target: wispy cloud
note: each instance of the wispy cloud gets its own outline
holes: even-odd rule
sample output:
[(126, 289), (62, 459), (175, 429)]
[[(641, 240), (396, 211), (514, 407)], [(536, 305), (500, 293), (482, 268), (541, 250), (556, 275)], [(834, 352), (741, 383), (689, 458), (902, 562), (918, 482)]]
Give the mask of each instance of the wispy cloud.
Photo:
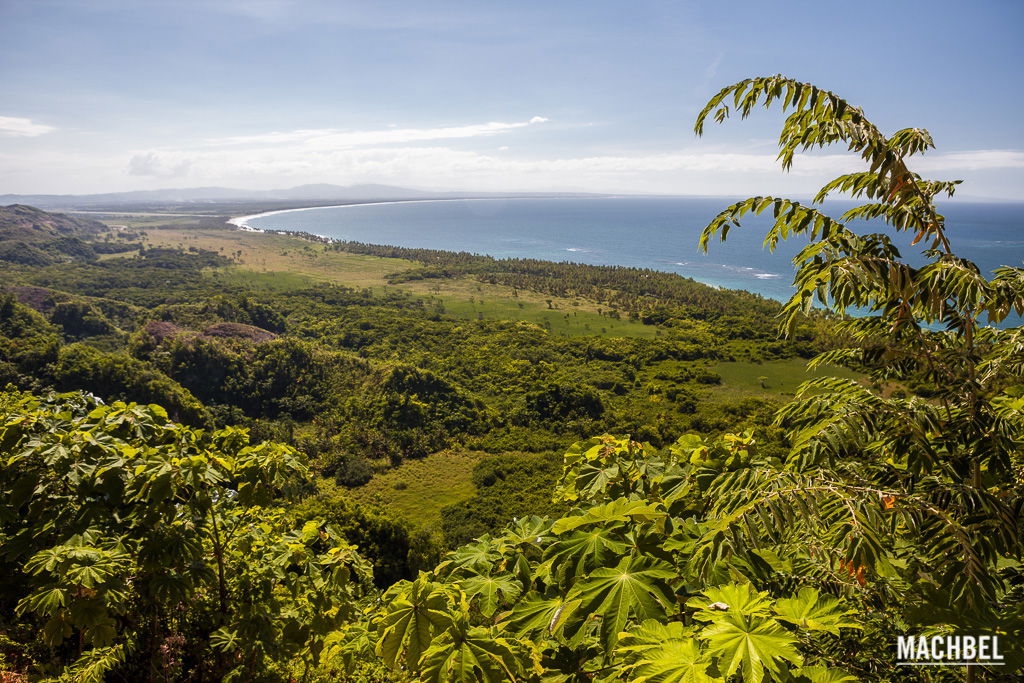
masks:
[(279, 21), (292, 13), (297, 5), (293, 0), (222, 0), (209, 4), (208, 6), (225, 12), (238, 14), (263, 21)]
[(296, 144), (323, 149), (342, 149), (387, 144), (404, 144), (427, 141), (493, 136), (548, 121), (545, 117), (535, 116), (525, 122), (492, 122), (459, 126), (427, 128), (407, 128), (389, 127), (385, 129), (358, 131), (347, 131), (336, 129), (302, 129), (245, 136), (234, 136), (207, 140), (207, 144), (214, 146), (225, 146), (246, 145), (250, 146)]
[(704, 70), (700, 78), (695, 81), (692, 90), (693, 94), (698, 97), (706, 97), (708, 91), (711, 91), (718, 81), (718, 72), (725, 54), (722, 50), (719, 50), (713, 59)]
[(28, 118), (12, 117), (0, 116), (0, 134), (25, 137), (35, 137), (54, 131), (54, 127), (34, 122)]
[[(785, 187), (810, 192), (835, 175), (863, 167), (863, 160), (849, 153), (796, 155), (791, 173), (782, 174), (774, 153), (731, 151), (703, 152), (684, 150), (675, 153), (552, 157), (510, 155), (508, 146), (478, 150), (414, 144), (426, 140), (481, 136), (529, 123), (511, 124), (486, 124), (449, 129), (405, 129), (373, 131), (359, 133), (329, 134), (293, 131), (288, 141), (275, 137), (253, 136), (260, 144), (242, 142), (190, 149), (141, 151), (130, 158), (128, 169), (130, 175), (163, 178), (187, 176), (201, 182), (221, 183), (230, 182), (248, 186), (285, 182), (373, 182), (471, 189), (484, 185), (506, 189), (529, 188), (609, 190), (699, 192), (698, 187), (718, 190), (754, 183), (783, 183)], [(1013, 150), (976, 150), (916, 158), (912, 168), (929, 174), (987, 169), (1024, 167), (1024, 153)]]
[(964, 170), (974, 170), (1008, 168), (1024, 168), (1024, 151), (1001, 149), (989, 149), (987, 150), (974, 150), (931, 155), (913, 159), (911, 166), (916, 169), (923, 171)]
[(133, 155), (129, 161), (128, 174), (136, 176), (147, 176), (163, 178), (173, 178), (187, 175), (192, 161), (182, 157), (174, 158), (174, 156), (162, 156), (154, 152)]

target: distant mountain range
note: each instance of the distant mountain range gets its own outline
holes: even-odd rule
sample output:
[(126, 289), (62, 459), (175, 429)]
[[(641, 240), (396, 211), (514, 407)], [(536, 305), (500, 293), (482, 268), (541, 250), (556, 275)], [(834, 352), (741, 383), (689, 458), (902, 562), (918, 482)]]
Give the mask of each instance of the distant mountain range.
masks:
[(121, 207), (153, 207), (159, 205), (170, 205), (180, 207), (187, 205), (192, 209), (221, 207), (228, 204), (247, 204), (262, 203), (273, 204), (303, 202), (308, 203), (381, 201), (387, 200), (467, 197), (552, 196), (571, 196), (573, 193), (494, 193), (472, 192), (433, 192), (385, 185), (369, 184), (342, 186), (327, 184), (309, 184), (286, 189), (259, 191), (217, 187), (207, 187), (151, 190), (85, 195), (0, 195), (0, 205), (15, 204), (26, 204), (46, 209), (81, 210)]
[[(0, 194), (0, 206), (15, 204), (29, 205), (49, 210), (110, 212), (151, 210), (157, 212), (180, 211), (191, 213), (222, 214), (257, 208), (265, 210), (337, 203), (424, 199), (520, 197), (585, 197), (608, 196), (608, 193), (560, 192), (494, 192), (432, 191), (377, 184), (361, 184), (346, 186), (320, 183), (266, 191), (219, 187), (178, 188), (94, 194)], [(958, 196), (958, 200), (970, 202), (1001, 203), (1015, 200)]]

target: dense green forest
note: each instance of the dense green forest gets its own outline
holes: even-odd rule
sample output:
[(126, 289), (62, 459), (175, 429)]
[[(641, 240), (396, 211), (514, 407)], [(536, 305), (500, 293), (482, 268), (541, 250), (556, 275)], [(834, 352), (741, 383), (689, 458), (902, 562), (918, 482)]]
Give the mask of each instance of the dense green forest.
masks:
[[(804, 234), (793, 298), (784, 305), (662, 273), (323, 241), (313, 236), (240, 234), (207, 221), (86, 222), (17, 205), (0, 210), (0, 450), (1, 674), (15, 680), (689, 681), (1012, 680), (1023, 665), (1024, 345), (1020, 330), (985, 326), (1024, 311), (1022, 270), (1006, 268), (990, 280), (950, 250), (934, 200), (956, 184), (925, 180), (908, 170), (906, 159), (933, 145), (925, 130), (907, 129), (886, 137), (855, 107), (828, 91), (780, 77), (741, 81), (712, 99), (696, 125), (775, 103), (790, 111), (779, 143), (784, 168), (797, 151), (839, 142), (862, 155), (871, 170), (842, 176), (822, 189), (869, 200), (838, 220), (790, 200), (762, 196), (736, 203), (711, 220), (701, 244), (726, 235), (748, 213), (774, 216), (768, 243)], [(895, 637), (953, 633), (1001, 635), (1003, 666), (895, 667)], [(928, 263), (909, 267), (884, 233), (863, 234), (845, 224), (866, 217), (915, 234)], [(437, 489), (400, 512), (403, 490), (423, 491)]]
[[(761, 361), (809, 355), (818, 348), (810, 324), (795, 341), (778, 341), (772, 316), (778, 305), (744, 294), (723, 292), (674, 276), (648, 277), (647, 272), (548, 264), (550, 271), (581, 273), (577, 278), (558, 276), (560, 282), (578, 281), (589, 294), (601, 282), (599, 307), (627, 293), (645, 301), (638, 326), (657, 327), (658, 337), (648, 339), (598, 334), (565, 338), (526, 321), (470, 319), (447, 314), (442, 299), (402, 292), (300, 282), (285, 291), (264, 288), (259, 281), (231, 283), (217, 272), (232, 265), (230, 257), (200, 248), (181, 249), (140, 246), (138, 233), (119, 231), (112, 242), (136, 247), (132, 255), (70, 259), (54, 265), (13, 266), (4, 273), (3, 332), (7, 350), (0, 380), (35, 389), (83, 389), (107, 400), (121, 398), (163, 404), (174, 418), (195, 426), (246, 425), (257, 435), (292, 443), (314, 458), (318, 471), (348, 486), (364, 483), (374, 471), (446, 448), (465, 447), (489, 452), (558, 450), (594, 432), (629, 432), (661, 446), (685, 429), (719, 430), (735, 423), (737, 415), (756, 417), (765, 412), (755, 400), (732, 406), (698, 400), (701, 389), (720, 381), (707, 362), (728, 360)], [(437, 260), (437, 253), (401, 253), (408, 259)], [(401, 268), (408, 261), (383, 261), (384, 269)], [(519, 273), (522, 263), (500, 263), (508, 272)], [(421, 267), (386, 273), (389, 281)], [(679, 311), (684, 308), (700, 309), (700, 317)], [(618, 309), (606, 308), (609, 320), (619, 316)], [(531, 273), (545, 264), (526, 264)], [(454, 263), (468, 258), (452, 254)]]

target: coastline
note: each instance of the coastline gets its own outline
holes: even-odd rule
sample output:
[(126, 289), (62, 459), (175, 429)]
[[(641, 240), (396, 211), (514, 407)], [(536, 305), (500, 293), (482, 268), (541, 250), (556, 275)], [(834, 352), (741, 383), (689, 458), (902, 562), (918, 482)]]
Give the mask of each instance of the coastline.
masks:
[[(664, 253), (641, 246), (661, 239), (655, 230), (692, 230), (695, 239), (714, 206), (686, 214), (687, 203), (682, 203), (670, 222), (648, 230), (628, 219), (614, 218), (631, 227), (629, 241), (606, 244), (589, 241), (588, 233), (570, 228), (565, 232), (553, 222), (544, 231), (520, 234), (518, 224), (510, 221), (490, 227), (491, 233), (505, 235), (500, 244), (479, 238), (481, 227), (464, 228), (468, 222), (458, 218), (431, 227), (442, 238), (453, 224), (452, 239), (435, 239), (435, 233), (422, 234), (415, 240), (403, 240), (403, 232), (419, 213), (402, 209), (403, 222), (393, 231), (362, 230), (359, 220), (342, 235), (318, 217), (268, 222), (266, 229), (250, 224), (260, 217), (325, 209), (422, 203), (433, 204), (437, 209), (422, 208), (426, 216), (453, 213), (441, 204), (504, 201), (515, 199), (547, 200), (556, 199), (621, 199), (696, 200), (696, 204), (718, 197), (641, 197), (611, 194), (598, 197), (554, 196), (432, 197), (366, 201), (341, 201), (330, 204), (269, 210), (230, 218), (227, 223), (240, 230), (256, 232), (302, 233), (328, 240), (470, 252), (497, 258), (531, 258), (548, 261), (650, 269), (689, 278), (711, 287), (745, 291), (784, 303), (792, 294), (791, 255), (779, 251), (773, 256), (763, 253), (762, 238), (753, 231), (740, 231), (729, 246), (733, 254), (719, 250), (710, 260), (704, 254), (689, 254), (689, 245)], [(1019, 239), (1020, 216), (1003, 205), (965, 203), (947, 208), (947, 222), (960, 228), (951, 232), (965, 254), (986, 273), (1017, 262), (1024, 257)], [(599, 228), (601, 217), (620, 212), (609, 203), (593, 212)], [(508, 212), (525, 215), (528, 224), (530, 209), (512, 209), (521, 203), (508, 201)], [(545, 248), (518, 247), (519, 243), (547, 244)], [(853, 201), (846, 201), (833, 207), (838, 211)], [(491, 220), (489, 210), (484, 210), (482, 220)]]
[[(572, 197), (465, 197), (410, 199), (358, 202), (279, 209), (230, 218), (227, 222), (236, 229), (247, 232), (264, 233), (298, 236), (309, 235), (328, 242), (346, 242), (343, 238), (311, 232), (268, 228), (264, 229), (251, 226), (248, 221), (257, 218), (282, 214), (312, 211), (320, 209), (338, 209), (368, 206), (379, 206), (422, 203), (471, 202), (506, 201), (520, 199), (572, 199)], [(734, 283), (656, 267), (653, 269), (692, 280), (713, 289), (727, 291), (742, 291), (781, 303), (785, 302), (787, 298), (774, 292), (751, 287), (736, 286)], [(567, 259), (566, 262), (584, 266), (612, 266), (615, 264), (591, 264)], [(609, 195), (595, 198), (608, 199), (628, 198), (628, 195)], [(401, 248), (413, 248), (381, 242), (380, 243), (368, 242), (380, 246), (397, 246)], [(483, 252), (471, 252), (476, 255), (500, 258)], [(575, 253), (585, 250), (577, 248), (570, 248), (565, 251)], [(775, 279), (778, 275), (770, 274), (767, 279)], [(760, 281), (765, 279), (759, 275), (754, 275)], [(753, 270), (745, 267), (734, 267), (738, 269)], [(677, 266), (684, 266), (684, 263), (673, 263)], [(535, 257), (541, 260), (557, 260)], [(634, 268), (642, 268), (639, 266), (624, 266)], [(449, 248), (442, 251), (454, 251)]]
[[(571, 199), (575, 197), (527, 196), (513, 196), (509, 197), (497, 196), (495, 197), (463, 197), (408, 199), (359, 202), (350, 202), (328, 205), (321, 205), (274, 210), (231, 218), (226, 222), (241, 229), (253, 232), (266, 232), (262, 229), (252, 227), (245, 222), (251, 219), (287, 213), (311, 211), (321, 209), (348, 208), (354, 207), (392, 205), (414, 203), (469, 202), (504, 201), (539, 199)], [(629, 195), (594, 195), (592, 199), (613, 199)]]
[[(715, 255), (691, 254), (690, 242), (675, 244), (669, 250), (648, 248), (667, 230), (692, 232), (695, 245), (699, 228), (714, 207), (703, 206), (711, 197), (700, 197), (689, 210), (690, 202), (670, 203), (671, 220), (647, 229), (643, 220), (632, 221), (634, 206), (603, 201), (591, 210), (596, 222), (581, 230), (573, 223), (562, 231), (562, 215), (573, 217), (573, 209), (552, 208), (552, 217), (541, 232), (527, 228), (534, 212), (547, 213), (511, 199), (550, 200), (649, 199), (625, 195), (542, 197), (521, 195), (490, 197), (435, 197), (364, 201), (341, 201), (330, 204), (276, 209), (232, 217), (226, 222), (239, 231), (305, 234), (319, 240), (335, 242), (353, 241), (376, 245), (460, 251), (500, 258), (530, 258), (545, 261), (647, 269), (670, 273), (719, 289), (744, 291), (780, 302), (787, 302), (793, 294), (790, 256), (781, 249), (772, 255), (763, 252), (762, 236), (755, 231), (740, 231), (727, 248), (716, 250)], [(961, 224), (971, 237), (962, 245), (965, 253), (986, 272), (1020, 257), (1012, 250), (990, 248), (1009, 239), (1018, 244), (1013, 228), (1020, 220), (1005, 209), (973, 204), (949, 209), (950, 223)], [(362, 221), (342, 217), (349, 212), (339, 212), (337, 225), (325, 214), (298, 214), (319, 209), (340, 209), (362, 206), (381, 208), (382, 215), (402, 216), (390, 231), (385, 220), (383, 232), (371, 221), (364, 230)], [(591, 237), (604, 216), (612, 216), (611, 222), (633, 228), (614, 234), (628, 236), (608, 243)], [(525, 218), (490, 224), (492, 208), (481, 208), (479, 202), (506, 202), (500, 213)], [(266, 228), (253, 226), (259, 218), (295, 212), (298, 216), (262, 222)], [(430, 216), (445, 216), (444, 222), (430, 223)], [(660, 200), (690, 200), (695, 198), (656, 197)], [(492, 234), (505, 237), (499, 240), (479, 237)], [(387, 205), (408, 205), (391, 212)], [(421, 209), (407, 208), (415, 203), (426, 203)], [(474, 202), (478, 208), (456, 208)], [(426, 221), (421, 228), (418, 218), (421, 213)], [(378, 215), (368, 209), (366, 217)], [(467, 220), (457, 217), (467, 212)]]

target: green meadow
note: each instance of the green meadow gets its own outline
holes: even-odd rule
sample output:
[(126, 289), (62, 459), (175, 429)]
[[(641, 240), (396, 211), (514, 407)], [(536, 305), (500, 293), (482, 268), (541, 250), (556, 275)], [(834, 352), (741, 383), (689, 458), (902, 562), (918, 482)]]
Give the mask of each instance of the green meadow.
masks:
[(807, 369), (807, 360), (799, 358), (759, 362), (745, 361), (710, 363), (707, 368), (721, 377), (721, 384), (712, 386), (708, 391), (708, 398), (722, 402), (740, 400), (753, 397), (763, 397), (783, 401), (792, 399), (799, 385), (811, 378), (823, 376), (836, 376), (851, 379), (861, 379), (860, 375), (847, 369), (830, 366), (822, 367), (812, 371)]
[(476, 492), (471, 477), (473, 468), (485, 454), (454, 451), (442, 451), (417, 460), (408, 460), (398, 467), (376, 475), (368, 484), (350, 490), (351, 497), (360, 502), (382, 506), (390, 510), (412, 525), (437, 533), (441, 519), (440, 513), (443, 508), (470, 498)]
[(152, 247), (205, 249), (233, 258), (237, 265), (207, 270), (206, 275), (219, 282), (252, 286), (279, 291), (304, 288), (320, 283), (331, 283), (382, 294), (389, 290), (403, 292), (440, 303), (447, 314), (468, 319), (518, 320), (534, 323), (557, 335), (653, 338), (659, 334), (658, 328), (624, 318), (614, 319), (599, 305), (582, 299), (557, 297), (463, 278), (418, 280), (389, 285), (388, 276), (417, 266), (412, 261), (329, 250), (325, 245), (308, 242), (294, 236), (205, 227), (199, 228), (182, 227), (176, 222), (163, 228), (153, 217), (146, 217), (133, 227), (146, 228), (145, 243)]

